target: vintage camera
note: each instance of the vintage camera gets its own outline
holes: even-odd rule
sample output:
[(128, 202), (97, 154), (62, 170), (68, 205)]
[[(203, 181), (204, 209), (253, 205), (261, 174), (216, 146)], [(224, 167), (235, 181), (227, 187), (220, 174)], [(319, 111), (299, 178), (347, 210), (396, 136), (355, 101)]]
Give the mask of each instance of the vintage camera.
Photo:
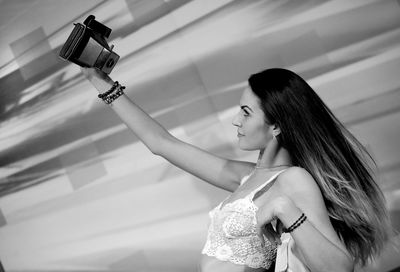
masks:
[(76, 23), (74, 28), (58, 55), (63, 59), (77, 64), (83, 67), (94, 67), (108, 74), (112, 71), (119, 59), (119, 55), (112, 51), (113, 46), (109, 46), (106, 40), (109, 36), (111, 32), (111, 29), (95, 20), (95, 16), (91, 15), (86, 18), (83, 24)]

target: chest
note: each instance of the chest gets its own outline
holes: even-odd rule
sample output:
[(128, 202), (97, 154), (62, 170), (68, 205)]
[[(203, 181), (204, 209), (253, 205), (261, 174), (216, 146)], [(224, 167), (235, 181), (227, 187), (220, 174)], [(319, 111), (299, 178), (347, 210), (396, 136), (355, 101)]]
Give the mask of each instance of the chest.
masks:
[(258, 198), (262, 195), (265, 201), (265, 199), (277, 194), (277, 191), (274, 185), (275, 180), (270, 180), (273, 176), (272, 174), (268, 175), (258, 174), (257, 173), (251, 175), (245, 180), (243, 184), (236, 189), (222, 204), (221, 206), (224, 206), (224, 204), (231, 203), (240, 199), (248, 197), (257, 205)]

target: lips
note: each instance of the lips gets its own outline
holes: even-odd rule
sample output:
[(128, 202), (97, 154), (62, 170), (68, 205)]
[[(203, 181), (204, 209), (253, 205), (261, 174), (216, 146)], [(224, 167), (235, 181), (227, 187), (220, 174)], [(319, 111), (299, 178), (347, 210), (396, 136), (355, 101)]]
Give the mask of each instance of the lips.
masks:
[(240, 137), (244, 136), (244, 134), (242, 134), (239, 132), (237, 132), (237, 136)]

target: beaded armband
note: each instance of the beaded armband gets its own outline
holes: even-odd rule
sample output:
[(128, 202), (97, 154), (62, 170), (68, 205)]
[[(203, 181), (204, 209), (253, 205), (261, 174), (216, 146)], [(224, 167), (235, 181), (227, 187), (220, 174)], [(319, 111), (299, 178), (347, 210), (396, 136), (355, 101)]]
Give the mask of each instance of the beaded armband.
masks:
[(303, 212), (302, 215), (288, 228), (283, 228), (282, 232), (289, 233), (293, 231), (303, 223), (307, 218), (307, 217)]

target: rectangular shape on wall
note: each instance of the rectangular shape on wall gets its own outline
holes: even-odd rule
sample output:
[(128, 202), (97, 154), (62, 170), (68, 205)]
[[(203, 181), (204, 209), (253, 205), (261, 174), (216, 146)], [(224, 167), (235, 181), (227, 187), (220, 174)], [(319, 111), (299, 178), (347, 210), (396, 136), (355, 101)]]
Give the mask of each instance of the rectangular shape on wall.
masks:
[(20, 68), (21, 73), (25, 80), (29, 79), (47, 70), (59, 62), (57, 57), (52, 50), (51, 46), (44, 31), (42, 27), (40, 27), (17, 40), (11, 43), (10, 46), (16, 60)]
[(66, 172), (73, 188), (76, 190), (89, 184), (101, 177), (105, 176), (107, 172), (98, 152), (97, 148), (93, 142), (88, 142), (76, 149), (70, 151), (60, 156), (60, 160), (62, 165), (66, 170)]
[(0, 208), (0, 227), (5, 226), (7, 223), (5, 216), (4, 216), (2, 211)]

